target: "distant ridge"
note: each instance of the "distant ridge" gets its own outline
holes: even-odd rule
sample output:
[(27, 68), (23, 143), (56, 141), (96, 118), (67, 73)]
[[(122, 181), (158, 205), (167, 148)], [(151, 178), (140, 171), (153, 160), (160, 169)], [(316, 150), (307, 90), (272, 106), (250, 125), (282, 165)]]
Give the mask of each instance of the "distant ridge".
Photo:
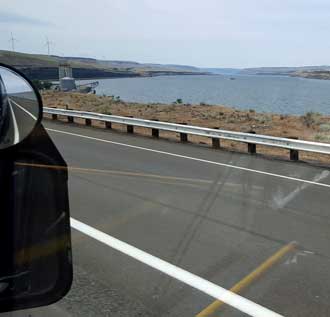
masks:
[(330, 66), (326, 65), (323, 65), (319, 66), (311, 66), (291, 67), (270, 67), (250, 68), (242, 69), (241, 74), (258, 74), (285, 75), (291, 75), (292, 73), (306, 71), (330, 71)]
[(0, 50), (0, 62), (11, 65), (20, 69), (28, 76), (33, 79), (58, 79), (58, 64), (68, 61), (73, 69), (73, 74), (75, 78), (100, 78), (133, 77), (141, 77), (167, 75), (205, 75), (209, 73), (201, 72), (198, 68), (190, 66), (153, 64), (147, 64), (130, 61), (122, 61), (100, 60), (93, 58), (51, 55), (33, 54)]
[(141, 77), (167, 75), (226, 75), (230, 76), (239, 75), (275, 75), (322, 79), (330, 79), (330, 65), (313, 66), (291, 67), (260, 67), (240, 69), (236, 68), (199, 68), (194, 66), (171, 64), (145, 63), (141, 63), (134, 61), (110, 60), (100, 60), (95, 58), (74, 56), (64, 56), (36, 54), (32, 54), (0, 50), (0, 62), (11, 65), (20, 69), (33, 79), (58, 79), (58, 72), (57, 68), (60, 63), (67, 62), (72, 66), (74, 77), (82, 79), (97, 78), (136, 77)]

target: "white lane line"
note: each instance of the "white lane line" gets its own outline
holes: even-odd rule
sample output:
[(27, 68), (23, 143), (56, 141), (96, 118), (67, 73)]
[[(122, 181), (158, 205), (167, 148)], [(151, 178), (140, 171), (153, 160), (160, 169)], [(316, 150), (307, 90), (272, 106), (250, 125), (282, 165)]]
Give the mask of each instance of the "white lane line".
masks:
[(226, 289), (185, 270), (178, 267), (150, 254), (126, 243), (100, 231), (73, 218), (71, 218), (71, 227), (105, 244), (110, 247), (115, 249), (149, 266), (186, 284), (204, 293), (229, 305), (251, 316), (258, 317), (278, 317), (283, 316), (249, 300)]
[(12, 103), (18, 107), (23, 111), (26, 113), (35, 120), (37, 121), (37, 119), (33, 114), (28, 111), (23, 107), (17, 103), (13, 100), (9, 98), (10, 103)]
[(9, 101), (9, 106), (11, 113), (12, 117), (12, 121), (14, 129), (14, 143), (12, 144), (17, 144), (19, 141), (19, 132), (17, 123), (14, 111), (13, 110), (12, 105)]
[(211, 164), (245, 171), (279, 178), (293, 181), (305, 183), (319, 186), (323, 187), (330, 188), (330, 184), (326, 184), (308, 180), (292, 177), (287, 176), (279, 174), (271, 173), (263, 171), (237, 166), (208, 160), (197, 158), (187, 156), (173, 153), (146, 148), (138, 146), (121, 143), (103, 139), (68, 132), (59, 130), (51, 129), (47, 128), (46, 130), (53, 132), (65, 134), (79, 137), (92, 140), (118, 145), (136, 149), (157, 153), (175, 157)]

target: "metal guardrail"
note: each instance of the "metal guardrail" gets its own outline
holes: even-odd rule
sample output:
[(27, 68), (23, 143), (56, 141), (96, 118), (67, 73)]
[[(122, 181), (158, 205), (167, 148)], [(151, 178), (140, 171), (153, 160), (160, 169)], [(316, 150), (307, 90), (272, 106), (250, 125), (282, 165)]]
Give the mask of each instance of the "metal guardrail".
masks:
[(152, 129), (152, 134), (155, 138), (159, 136), (159, 130), (170, 131), (180, 133), (181, 141), (187, 141), (187, 137), (189, 134), (212, 138), (214, 147), (219, 147), (221, 139), (243, 142), (248, 144), (248, 150), (251, 154), (256, 152), (256, 145), (260, 145), (290, 149), (290, 158), (293, 160), (298, 160), (298, 151), (304, 151), (325, 154), (330, 154), (330, 144), (284, 138), (261, 135), (249, 133), (237, 132), (192, 126), (181, 124), (171, 123), (149, 120), (134, 118), (120, 116), (108, 115), (97, 113), (44, 107), (43, 110), (45, 114), (51, 114), (53, 119), (57, 119), (57, 116), (63, 116), (67, 117), (69, 122), (73, 122), (73, 118), (86, 119), (86, 125), (91, 125), (91, 121), (94, 120), (102, 121), (106, 123), (106, 127), (111, 128), (111, 123), (115, 123), (127, 125), (127, 132), (132, 133), (134, 132), (134, 126), (143, 127)]

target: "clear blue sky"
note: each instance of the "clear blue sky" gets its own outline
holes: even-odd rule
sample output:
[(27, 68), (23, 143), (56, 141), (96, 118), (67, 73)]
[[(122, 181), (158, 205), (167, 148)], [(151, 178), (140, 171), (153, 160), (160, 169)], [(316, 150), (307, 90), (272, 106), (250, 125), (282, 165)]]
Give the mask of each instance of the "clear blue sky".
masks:
[(91, 57), (109, 59), (182, 64), (210, 67), (296, 66), (301, 65), (330, 65), (330, 0), (151, 0), (31, 0), (27, 1), (17, 0), (2, 0), (0, 12), (0, 49), (10, 49), (10, 31), (17, 40), (16, 47), (18, 51), (37, 53), (47, 53), (45, 43), (47, 35), (53, 43), (51, 50), (51, 54)]

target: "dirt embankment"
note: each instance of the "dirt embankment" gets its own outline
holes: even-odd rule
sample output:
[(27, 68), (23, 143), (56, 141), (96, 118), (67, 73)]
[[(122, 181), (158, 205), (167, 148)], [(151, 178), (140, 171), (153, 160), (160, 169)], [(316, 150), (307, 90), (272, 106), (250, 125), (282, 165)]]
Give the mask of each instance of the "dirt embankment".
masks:
[[(144, 104), (123, 102), (119, 98), (108, 96), (84, 95), (86, 94), (55, 92), (42, 92), (43, 101), (45, 106), (89, 111), (124, 116), (131, 116), (139, 118), (178, 123), (186, 123), (190, 125), (244, 132), (256, 131), (255, 133), (282, 137), (297, 138), (304, 140), (326, 142), (330, 143), (330, 116), (324, 116), (314, 112), (309, 112), (302, 116), (285, 115), (266, 113), (258, 113), (253, 110), (243, 111), (228, 107), (202, 104), (198, 105), (182, 104)], [(287, 156), (288, 150), (258, 146), (258, 152), (278, 156)], [(307, 160), (315, 160), (330, 163), (330, 157), (325, 155), (319, 155), (311, 153), (301, 153), (301, 158)], [(238, 142), (226, 141), (221, 141), (222, 146), (231, 150), (246, 151), (246, 145)], [(210, 144), (210, 140), (204, 137), (190, 136), (189, 140), (193, 142), (205, 144)], [(160, 136), (171, 138), (179, 138), (175, 133), (163, 131)], [(150, 131), (142, 128), (136, 132), (150, 135)]]

